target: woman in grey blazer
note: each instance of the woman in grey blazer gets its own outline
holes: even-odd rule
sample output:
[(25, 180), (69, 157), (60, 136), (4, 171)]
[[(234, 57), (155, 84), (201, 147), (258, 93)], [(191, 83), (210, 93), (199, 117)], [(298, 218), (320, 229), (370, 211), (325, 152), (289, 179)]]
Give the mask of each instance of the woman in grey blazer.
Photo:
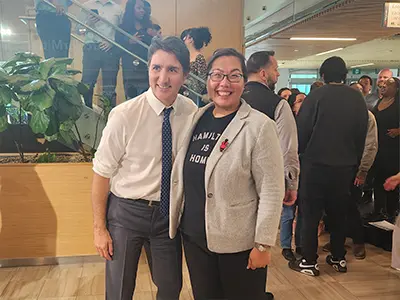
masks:
[(180, 229), (183, 237), (185, 253), (195, 300), (222, 299), (236, 300), (253, 299), (268, 299), (265, 293), (266, 281), (266, 267), (270, 262), (270, 247), (275, 245), (284, 194), (284, 172), (282, 155), (274, 122), (263, 114), (251, 108), (241, 97), (247, 77), (244, 57), (234, 49), (220, 49), (215, 52), (208, 66), (207, 90), (212, 102), (198, 111), (194, 118), (192, 126), (184, 142), (182, 149), (178, 152), (172, 172), (170, 212), (170, 235), (172, 239)]

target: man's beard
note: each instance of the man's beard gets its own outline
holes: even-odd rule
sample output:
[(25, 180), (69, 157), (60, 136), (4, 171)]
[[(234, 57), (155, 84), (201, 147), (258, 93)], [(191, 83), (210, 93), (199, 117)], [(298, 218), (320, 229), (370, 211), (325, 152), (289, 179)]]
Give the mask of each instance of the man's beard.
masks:
[(267, 80), (267, 83), (266, 83), (268, 87), (271, 91), (274, 91), (276, 86), (276, 83), (270, 80)]

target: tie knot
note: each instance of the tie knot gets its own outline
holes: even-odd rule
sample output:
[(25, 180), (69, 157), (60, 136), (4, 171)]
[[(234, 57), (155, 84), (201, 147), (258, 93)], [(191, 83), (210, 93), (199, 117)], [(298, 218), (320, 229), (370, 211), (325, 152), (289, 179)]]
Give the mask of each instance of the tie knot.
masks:
[(168, 107), (170, 108), (164, 108), (164, 118), (169, 118), (171, 111), (172, 113), (173, 107)]

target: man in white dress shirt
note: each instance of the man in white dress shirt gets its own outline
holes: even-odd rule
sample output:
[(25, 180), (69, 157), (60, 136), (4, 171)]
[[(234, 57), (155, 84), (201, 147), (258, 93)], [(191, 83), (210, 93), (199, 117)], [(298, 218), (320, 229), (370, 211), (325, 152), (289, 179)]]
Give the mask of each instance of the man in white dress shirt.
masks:
[(189, 71), (190, 55), (185, 45), (178, 38), (169, 37), (162, 39), (154, 39), (149, 50), (149, 90), (130, 101), (123, 103), (112, 110), (93, 163), (94, 176), (92, 188), (92, 199), (94, 218), (94, 235), (95, 245), (100, 255), (106, 259), (106, 300), (131, 300), (134, 291), (138, 262), (143, 245), (148, 244), (150, 249), (152, 276), (155, 284), (158, 288), (157, 300), (178, 300), (182, 285), (182, 259), (180, 236), (172, 240), (168, 237), (169, 219), (169, 200), (170, 174), (173, 160), (182, 143), (191, 121), (193, 114), (197, 109), (191, 100), (178, 93)]

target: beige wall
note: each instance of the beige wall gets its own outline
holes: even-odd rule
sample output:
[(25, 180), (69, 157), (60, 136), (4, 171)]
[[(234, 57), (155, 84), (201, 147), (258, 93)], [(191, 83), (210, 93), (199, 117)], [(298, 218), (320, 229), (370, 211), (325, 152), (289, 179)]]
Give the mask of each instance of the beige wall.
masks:
[[(150, 0), (152, 7), (152, 15), (154, 19), (162, 28), (164, 35), (175, 35), (179, 36), (182, 31), (187, 28), (201, 26), (208, 26), (212, 33), (213, 38), (211, 43), (205, 50), (205, 56), (209, 58), (216, 49), (224, 47), (232, 47), (242, 51), (243, 35), (243, 28), (242, 24), (243, 12), (243, 0)], [(72, 38), (70, 53), (70, 57), (75, 58), (72, 68), (82, 70), (82, 44)], [(34, 22), (31, 22), (30, 30), (31, 50), (36, 53), (42, 54), (41, 44), (34, 27)], [(122, 81), (122, 72), (119, 72), (117, 91), (117, 103), (124, 101), (124, 95)], [(78, 7), (73, 7), (69, 10), (72, 14), (77, 15), (79, 11)], [(101, 79), (94, 93), (101, 93)], [(124, 5), (126, 0), (115, 1)], [(87, 1), (81, 0), (82, 3)]]

